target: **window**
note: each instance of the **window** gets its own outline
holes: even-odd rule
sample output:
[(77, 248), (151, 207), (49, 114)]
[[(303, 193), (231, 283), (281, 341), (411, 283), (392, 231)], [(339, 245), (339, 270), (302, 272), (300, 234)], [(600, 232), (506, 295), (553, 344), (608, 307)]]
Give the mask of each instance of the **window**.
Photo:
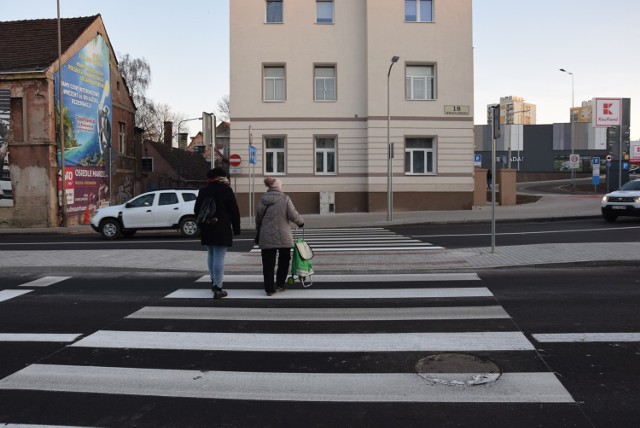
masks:
[(141, 161), (141, 165), (143, 173), (144, 172), (153, 172), (153, 158), (145, 157), (143, 157)]
[(405, 174), (421, 174), (434, 173), (434, 142), (432, 138), (406, 138), (405, 143)]
[(433, 22), (433, 0), (405, 0), (405, 22)]
[(316, 163), (315, 168), (316, 174), (336, 174), (336, 141), (335, 137), (315, 137), (315, 143)]
[(155, 195), (156, 194), (153, 193), (149, 194), (143, 195), (127, 203), (127, 207), (131, 208), (135, 208), (152, 206)]
[(176, 194), (177, 193), (171, 192), (169, 193), (160, 193), (159, 198), (159, 205), (173, 205), (178, 203), (178, 198)]
[(192, 201), (197, 199), (197, 197), (196, 193), (192, 193), (188, 192), (186, 193), (182, 193), (182, 197), (185, 202), (187, 202)]
[(406, 100), (431, 100), (435, 99), (435, 85), (434, 66), (430, 65), (424, 65), (420, 66), (406, 66), (406, 80), (405, 84), (406, 88)]
[(336, 101), (336, 71), (335, 66), (316, 66), (314, 69), (315, 93), (315, 101)]
[(283, 4), (282, 0), (266, 0), (266, 23), (283, 23)]
[(285, 137), (265, 137), (265, 174), (285, 174)]
[(284, 66), (265, 66), (263, 71), (264, 77), (264, 101), (285, 101), (285, 70)]
[(118, 146), (119, 152), (124, 154), (126, 153), (125, 140), (125, 123), (119, 122), (118, 125)]
[(316, 0), (317, 20), (316, 22), (321, 24), (332, 23), (334, 22), (334, 5), (333, 0)]

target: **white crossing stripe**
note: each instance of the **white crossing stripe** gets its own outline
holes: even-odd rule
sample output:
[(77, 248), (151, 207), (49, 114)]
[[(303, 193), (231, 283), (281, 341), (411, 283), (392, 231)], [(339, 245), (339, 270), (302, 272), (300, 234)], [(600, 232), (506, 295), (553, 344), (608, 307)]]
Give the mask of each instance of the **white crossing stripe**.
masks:
[(640, 333), (559, 333), (555, 334), (532, 334), (535, 340), (542, 343), (555, 343), (578, 342), (640, 342)]
[[(397, 288), (375, 289), (289, 289), (285, 292), (280, 292), (268, 297), (263, 290), (253, 289), (227, 289), (229, 295), (225, 299), (303, 299), (373, 299), (440, 298), (485, 297), (493, 297), (492, 293), (485, 287), (474, 287), (470, 288), (409, 288), (401, 289)], [(181, 298), (212, 299), (212, 292), (208, 289), (180, 289), (166, 296), (166, 298)]]
[(459, 388), (432, 383), (413, 373), (289, 373), (177, 370), (34, 364), (0, 381), (0, 389), (49, 391), (216, 399), (272, 401), (325, 402), (420, 402), (513, 403), (531, 402), (542, 403), (574, 403), (573, 398), (552, 373), (503, 373), (497, 381), (489, 385)]
[(64, 334), (42, 333), (0, 333), (0, 342), (73, 342), (83, 334)]
[(65, 280), (71, 278), (67, 276), (46, 276), (19, 286), (24, 287), (45, 287)]
[(9, 300), (16, 297), (29, 293), (34, 290), (0, 290), (0, 302)]
[(249, 308), (227, 307), (175, 307), (147, 306), (126, 318), (139, 319), (229, 320), (264, 321), (380, 321), (403, 320), (439, 320), (462, 319), (506, 319), (510, 318), (501, 306), (432, 307), (380, 308)]
[[(433, 273), (411, 274), (354, 274), (334, 275), (314, 274), (313, 279), (316, 284), (321, 282), (334, 283), (371, 282), (396, 282), (400, 280), (403, 282), (408, 282), (461, 281), (479, 281), (480, 279), (476, 273)], [(264, 280), (262, 275), (238, 274), (225, 274), (223, 283), (250, 282), (254, 283), (256, 282), (260, 283)], [(209, 275), (204, 275), (195, 282), (211, 282)]]
[(69, 346), (76, 347), (115, 348), (216, 351), (285, 352), (375, 352), (451, 351), (467, 352), (478, 351), (514, 351), (535, 350), (533, 346), (521, 332), (473, 332), (429, 333), (404, 333), (298, 334), (241, 333), (166, 332), (162, 331), (121, 331), (101, 330)]

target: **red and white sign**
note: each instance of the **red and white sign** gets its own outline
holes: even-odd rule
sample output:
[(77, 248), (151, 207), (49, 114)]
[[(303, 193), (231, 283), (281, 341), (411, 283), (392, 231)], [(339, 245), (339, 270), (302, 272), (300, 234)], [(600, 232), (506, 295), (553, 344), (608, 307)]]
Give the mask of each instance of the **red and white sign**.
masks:
[(592, 116), (593, 118), (593, 125), (597, 127), (604, 127), (621, 125), (622, 111), (622, 98), (594, 98), (593, 101), (594, 111)]
[(240, 165), (242, 161), (240, 155), (236, 154), (232, 154), (229, 158), (229, 162), (231, 166), (235, 167)]
[(640, 142), (631, 142), (630, 153), (631, 151), (631, 160), (636, 162), (640, 162)]

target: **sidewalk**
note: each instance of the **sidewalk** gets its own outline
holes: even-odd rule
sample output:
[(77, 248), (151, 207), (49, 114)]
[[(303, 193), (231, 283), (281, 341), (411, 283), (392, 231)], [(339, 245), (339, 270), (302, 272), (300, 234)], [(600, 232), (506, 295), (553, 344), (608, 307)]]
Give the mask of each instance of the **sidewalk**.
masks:
[[(313, 265), (317, 275), (334, 275), (342, 273), (408, 273), (460, 270), (470, 271), (487, 268), (531, 266), (582, 263), (639, 263), (640, 259), (640, 242), (616, 243), (545, 244), (500, 247), (498, 242), (494, 250), (490, 247), (449, 250), (445, 248), (422, 251), (395, 251), (339, 253), (316, 253)], [(202, 251), (146, 250), (56, 250), (52, 251), (0, 251), (0, 271), (14, 271), (23, 272), (28, 269), (60, 273), (72, 270), (84, 272), (111, 270), (116, 272), (125, 271), (186, 272), (206, 275), (206, 253)], [(489, 205), (464, 211), (394, 212), (392, 222), (387, 222), (387, 213), (361, 213), (314, 215), (304, 215), (306, 228), (369, 227), (426, 223), (491, 222), (493, 208)], [(600, 217), (599, 195), (548, 195), (533, 203), (495, 208), (495, 222), (527, 220)], [(228, 252), (225, 273), (232, 275), (257, 275), (261, 273), (261, 262), (259, 253)], [(87, 225), (66, 228), (34, 229), (0, 229), (0, 235), (11, 233), (93, 233)], [(249, 218), (242, 218), (243, 230), (252, 229)]]

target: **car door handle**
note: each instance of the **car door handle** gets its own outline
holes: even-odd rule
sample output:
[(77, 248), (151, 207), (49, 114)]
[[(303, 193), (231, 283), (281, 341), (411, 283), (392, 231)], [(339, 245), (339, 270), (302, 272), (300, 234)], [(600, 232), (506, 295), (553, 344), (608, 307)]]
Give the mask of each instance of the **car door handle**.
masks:
[(179, 207), (176, 207), (172, 210), (179, 210)]

